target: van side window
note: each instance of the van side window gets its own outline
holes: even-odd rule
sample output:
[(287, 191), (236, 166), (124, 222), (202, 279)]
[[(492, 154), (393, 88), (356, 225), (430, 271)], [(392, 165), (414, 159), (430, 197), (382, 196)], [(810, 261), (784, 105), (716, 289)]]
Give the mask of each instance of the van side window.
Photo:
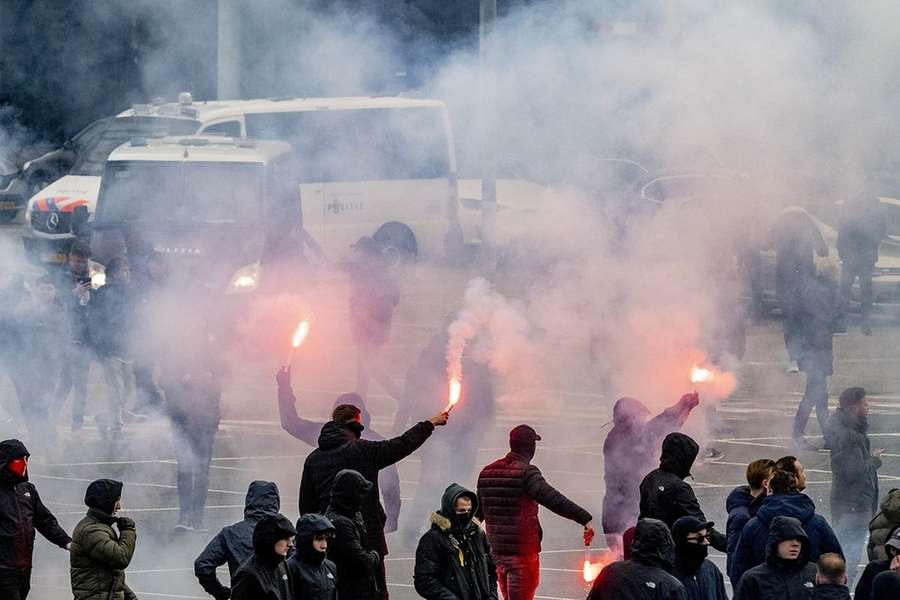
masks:
[(200, 132), (201, 134), (218, 135), (229, 137), (241, 137), (241, 125), (239, 121), (229, 121), (211, 125)]

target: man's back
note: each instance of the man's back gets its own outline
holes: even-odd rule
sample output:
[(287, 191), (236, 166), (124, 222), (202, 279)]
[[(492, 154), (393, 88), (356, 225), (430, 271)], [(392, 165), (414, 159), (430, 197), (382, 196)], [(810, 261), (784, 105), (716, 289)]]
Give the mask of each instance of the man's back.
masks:
[(506, 555), (530, 554), (540, 552), (541, 544), (538, 514), (538, 504), (527, 496), (525, 485), (526, 470), (531, 466), (527, 460), (511, 451), (504, 457), (484, 467), (478, 477), (477, 490), (480, 505), (479, 512), (484, 516), (489, 542), (495, 554)]
[(661, 568), (642, 564), (633, 560), (621, 562), (616, 562), (606, 566), (595, 581), (586, 600), (687, 600), (687, 596), (683, 585), (674, 577)]

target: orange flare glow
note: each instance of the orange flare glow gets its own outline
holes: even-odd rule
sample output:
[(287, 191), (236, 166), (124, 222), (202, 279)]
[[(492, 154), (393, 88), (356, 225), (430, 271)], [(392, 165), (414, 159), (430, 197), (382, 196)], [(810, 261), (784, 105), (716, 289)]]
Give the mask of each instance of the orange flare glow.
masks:
[(714, 378), (713, 372), (711, 370), (704, 368), (694, 365), (691, 370), (691, 383), (704, 383), (712, 381)]
[(452, 378), (449, 383), (449, 401), (446, 410), (448, 412), (457, 404), (460, 398), (461, 390), (461, 384), (460, 380), (456, 378)]
[(301, 345), (307, 336), (309, 332), (310, 326), (309, 321), (305, 319), (300, 322), (292, 337), (292, 347), (297, 348)]
[(586, 584), (594, 581), (606, 565), (602, 562), (594, 563), (586, 559), (583, 565), (583, 578)]

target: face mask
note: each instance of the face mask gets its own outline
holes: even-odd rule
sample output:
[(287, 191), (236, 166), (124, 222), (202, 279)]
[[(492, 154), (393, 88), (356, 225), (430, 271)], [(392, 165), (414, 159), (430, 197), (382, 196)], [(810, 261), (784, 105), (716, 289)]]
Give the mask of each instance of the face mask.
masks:
[(463, 513), (454, 513), (451, 519), (453, 526), (454, 530), (460, 531), (464, 530), (471, 522), (472, 518), (472, 514), (470, 511)]
[(27, 463), (25, 458), (17, 458), (8, 462), (7, 465), (8, 470), (17, 477), (21, 479), (25, 477), (25, 475), (27, 468)]
[(689, 571), (696, 571), (707, 557), (709, 545), (705, 545), (690, 543), (684, 543), (679, 545), (676, 552), (678, 561), (682, 564), (686, 565)]

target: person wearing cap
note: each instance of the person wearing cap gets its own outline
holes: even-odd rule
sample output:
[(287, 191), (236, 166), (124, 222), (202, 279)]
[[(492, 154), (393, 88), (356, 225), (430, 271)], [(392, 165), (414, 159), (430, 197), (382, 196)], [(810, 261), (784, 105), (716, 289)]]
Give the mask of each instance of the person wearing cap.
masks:
[(728, 600), (722, 573), (707, 557), (709, 546), (709, 532), (714, 526), (714, 522), (704, 522), (692, 516), (686, 516), (678, 519), (673, 525), (672, 532), (675, 548), (675, 557), (672, 574), (684, 585), (688, 600)]
[(545, 480), (537, 466), (530, 464), (536, 453), (536, 442), (542, 439), (532, 427), (523, 424), (511, 429), (509, 441), (510, 453), (483, 468), (478, 478), (477, 489), (479, 504), (476, 516), (485, 522), (488, 540), (497, 564), (497, 577), (501, 593), (506, 600), (531, 600), (538, 588), (542, 531), (538, 515), (539, 505), (583, 526), (585, 545), (589, 545), (595, 533), (591, 525), (591, 513), (564, 496)]
[(337, 568), (338, 590), (338, 598), (351, 598), (355, 600), (374, 600), (386, 596), (386, 587), (383, 576), (383, 555), (376, 550), (367, 546), (366, 524), (361, 513), (364, 499), (372, 494), (373, 485), (358, 472), (350, 469), (343, 469), (336, 474), (330, 493), (330, 501), (324, 516), (335, 526), (335, 537), (330, 556)]
[(43, 504), (34, 484), (28, 481), (28, 463), (30, 454), (22, 442), (16, 439), (8, 439), (0, 442), (0, 521), (3, 525), (0, 529), (0, 597), (4, 600), (24, 600), (29, 592), (35, 534), (36, 529), (48, 540), (61, 548), (69, 550), (72, 540), (59, 525), (56, 518)]
[(86, 490), (84, 501), (88, 508), (87, 514), (75, 527), (71, 549), (70, 568), (72, 590), (75, 600), (137, 600), (136, 596), (125, 582), (125, 569), (129, 566), (136, 548), (136, 523), (130, 518), (116, 515), (121, 509), (122, 483), (111, 479), (100, 479), (91, 483)]
[(238, 570), (232, 583), (231, 600), (293, 600), (294, 596), (285, 560), (296, 532), (294, 525), (282, 514), (265, 515), (256, 525), (253, 532), (253, 555), (244, 562)]
[(335, 527), (327, 517), (317, 514), (305, 514), (297, 521), (296, 551), (286, 560), (295, 598), (306, 600), (337, 600), (337, 567), (327, 556), (328, 546), (335, 538)]
[(896, 527), (892, 532), (887, 540), (884, 544), (884, 550), (887, 558), (874, 560), (868, 563), (859, 579), (855, 589), (855, 598), (858, 600), (869, 600), (872, 596), (872, 587), (875, 577), (882, 573), (890, 570), (892, 562), (896, 560), (900, 561), (897, 557), (900, 557), (900, 527)]

